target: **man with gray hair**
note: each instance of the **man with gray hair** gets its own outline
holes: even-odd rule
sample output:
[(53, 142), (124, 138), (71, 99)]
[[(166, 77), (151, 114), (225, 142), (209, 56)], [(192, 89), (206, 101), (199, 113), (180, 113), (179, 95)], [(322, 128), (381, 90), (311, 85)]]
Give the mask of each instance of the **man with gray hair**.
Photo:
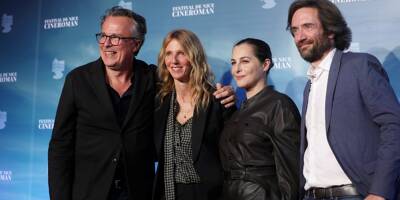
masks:
[(53, 132), (49, 146), (48, 160), (50, 200), (109, 200), (150, 199), (154, 167), (154, 149), (152, 141), (152, 118), (155, 84), (154, 70), (144, 62), (135, 58), (143, 43), (146, 32), (146, 23), (143, 17), (129, 10), (119, 7), (113, 7), (106, 12), (101, 21), (101, 32), (96, 35), (101, 58), (72, 70), (66, 77), (58, 107)]

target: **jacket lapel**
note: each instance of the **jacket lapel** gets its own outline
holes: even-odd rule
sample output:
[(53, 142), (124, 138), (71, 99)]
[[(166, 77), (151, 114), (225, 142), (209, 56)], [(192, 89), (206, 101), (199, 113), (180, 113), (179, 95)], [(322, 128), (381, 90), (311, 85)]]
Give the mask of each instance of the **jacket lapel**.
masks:
[(122, 128), (124, 128), (133, 116), (137, 109), (140, 105), (139, 105), (144, 95), (146, 87), (147, 89), (148, 80), (144, 78), (143, 67), (145, 66), (141, 66), (135, 59), (134, 61), (134, 67), (133, 65), (134, 71), (134, 77), (133, 90), (132, 97), (130, 103), (129, 109), (126, 116), (122, 126)]
[(199, 154), (202, 142), (202, 140), (204, 133), (204, 129), (206, 128), (207, 114), (210, 109), (211, 105), (211, 103), (210, 102), (206, 109), (199, 109), (199, 113), (195, 113), (194, 115), (192, 127), (192, 156), (193, 162), (196, 162)]
[(326, 130), (327, 134), (329, 134), (329, 130), (331, 118), (333, 102), (333, 99), (337, 81), (339, 72), (340, 70), (341, 59), (343, 54), (343, 52), (337, 49), (333, 58), (329, 73), (327, 88), (326, 98), (325, 107)]
[(301, 152), (304, 152), (307, 144), (306, 143), (306, 128), (305, 124), (306, 120), (306, 115), (308, 103), (309, 96), (311, 84), (311, 82), (312, 81), (308, 80), (305, 87), (303, 95), (303, 101), (302, 112), (301, 129)]
[(118, 129), (119, 129), (118, 123), (115, 114), (110, 97), (108, 92), (106, 83), (105, 78), (105, 72), (104, 65), (100, 57), (91, 67), (90, 71), (91, 85), (98, 99), (104, 107), (105, 112), (109, 113), (109, 116), (112, 116), (115, 127), (113, 128)]
[(157, 156), (158, 154), (160, 158), (164, 156), (159, 154), (164, 151), (161, 150), (164, 139), (165, 132), (170, 102), (171, 94), (170, 94), (163, 98), (165, 99), (161, 105), (159, 104), (159, 100), (157, 97), (156, 103), (154, 117), (154, 124), (155, 122), (154, 129), (154, 137), (155, 145), (157, 152)]

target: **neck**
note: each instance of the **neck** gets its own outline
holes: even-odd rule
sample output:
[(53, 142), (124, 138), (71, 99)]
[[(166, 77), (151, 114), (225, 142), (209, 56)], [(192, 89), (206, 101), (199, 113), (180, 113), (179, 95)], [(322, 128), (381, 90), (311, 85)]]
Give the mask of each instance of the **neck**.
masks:
[(311, 65), (315, 67), (319, 66), (319, 65), (322, 61), (331, 51), (332, 50), (334, 49), (332, 48), (329, 49), (323, 53), (323, 54), (320, 59), (319, 59), (315, 61), (310, 63)]
[(266, 87), (266, 81), (267, 80), (263, 79), (259, 81), (258, 82), (255, 86), (251, 87), (253, 88), (246, 89), (246, 95), (247, 99), (249, 99), (260, 92), (260, 91)]
[(122, 96), (127, 89), (131, 86), (131, 79), (133, 75), (133, 71), (132, 68), (131, 68), (124, 70), (116, 70), (108, 69), (106, 66), (106, 80), (109, 85), (121, 96)]
[(109, 83), (117, 82), (122, 83), (126, 83), (131, 81), (131, 78), (133, 74), (133, 70), (131, 69), (121, 70), (117, 70), (107, 69), (106, 67), (106, 76)]
[(191, 101), (192, 95), (192, 89), (189, 84), (190, 83), (185, 83), (177, 81), (174, 82), (176, 94), (179, 99), (186, 101)]

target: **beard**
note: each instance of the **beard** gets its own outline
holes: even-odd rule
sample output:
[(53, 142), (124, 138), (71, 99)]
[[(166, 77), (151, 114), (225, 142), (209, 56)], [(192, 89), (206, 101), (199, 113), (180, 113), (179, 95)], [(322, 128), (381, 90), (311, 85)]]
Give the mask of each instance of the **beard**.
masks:
[[(332, 48), (333, 46), (330, 42), (329, 37), (325, 34), (324, 34), (312, 39), (307, 39), (296, 45), (300, 54), (304, 60), (305, 60), (311, 63), (320, 59), (321, 59), (325, 52), (326, 52)], [(308, 49), (303, 49), (302, 51), (301, 46), (304, 44), (311, 44), (311, 47), (308, 47)]]

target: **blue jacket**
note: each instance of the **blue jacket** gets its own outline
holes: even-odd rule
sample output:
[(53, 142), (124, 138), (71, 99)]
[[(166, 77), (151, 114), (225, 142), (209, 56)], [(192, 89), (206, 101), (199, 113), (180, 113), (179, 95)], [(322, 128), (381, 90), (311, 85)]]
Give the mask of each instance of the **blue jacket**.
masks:
[[(341, 167), (360, 193), (365, 196), (369, 193), (379, 195), (389, 199), (396, 199), (396, 194), (400, 187), (400, 105), (389, 82), (387, 74), (380, 63), (374, 56), (363, 53), (346, 53), (336, 50), (329, 73), (327, 88), (325, 109), (326, 117), (326, 130), (329, 144)], [(301, 173), (303, 174), (304, 153), (307, 146), (305, 120), (311, 81), (307, 82), (304, 93), (301, 129), (301, 157), (300, 161)], [(300, 187), (304, 190), (305, 178), (301, 175), (300, 180)]]

